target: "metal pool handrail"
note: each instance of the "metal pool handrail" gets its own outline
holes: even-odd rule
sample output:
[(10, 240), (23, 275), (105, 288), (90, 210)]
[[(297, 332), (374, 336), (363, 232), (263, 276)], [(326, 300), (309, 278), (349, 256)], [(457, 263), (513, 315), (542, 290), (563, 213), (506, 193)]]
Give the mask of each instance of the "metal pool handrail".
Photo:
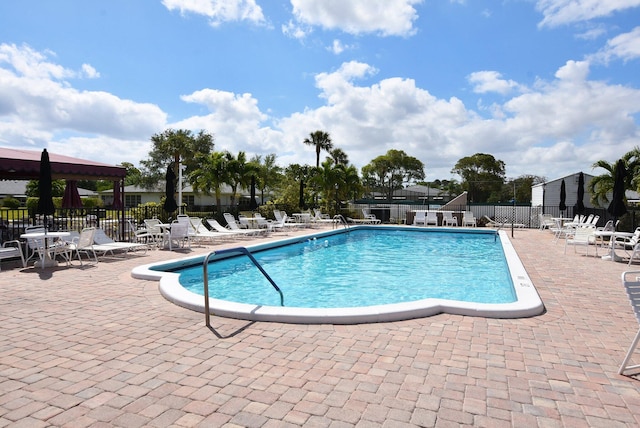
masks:
[(251, 253), (244, 247), (236, 247), (234, 248), (226, 249), (210, 252), (204, 259), (203, 264), (204, 286), (205, 310), (205, 323), (207, 327), (211, 327), (210, 323), (209, 304), (208, 281), (208, 266), (210, 258), (215, 255), (234, 253), (239, 253), (247, 256), (280, 295), (281, 306), (284, 306), (284, 300), (282, 291), (280, 289)]
[(346, 229), (349, 230), (349, 225), (347, 221), (343, 215), (341, 214), (337, 214), (336, 216), (335, 214), (333, 218), (334, 222), (334, 229), (338, 221), (345, 226)]

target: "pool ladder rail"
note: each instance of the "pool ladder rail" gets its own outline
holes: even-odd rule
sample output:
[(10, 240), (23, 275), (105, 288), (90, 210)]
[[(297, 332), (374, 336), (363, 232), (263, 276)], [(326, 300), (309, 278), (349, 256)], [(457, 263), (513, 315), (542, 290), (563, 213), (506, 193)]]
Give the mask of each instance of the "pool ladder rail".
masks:
[(284, 306), (284, 299), (282, 291), (255, 258), (245, 247), (234, 247), (236, 248), (224, 249), (210, 252), (204, 259), (203, 264), (204, 286), (205, 312), (205, 323), (207, 327), (211, 327), (210, 322), (209, 304), (208, 281), (208, 267), (211, 257), (216, 255), (237, 253), (242, 254), (247, 256), (280, 295), (280, 302), (281, 306)]
[(338, 215), (334, 215), (333, 220), (334, 220), (333, 225), (334, 223), (334, 228), (336, 228), (338, 224), (342, 224), (348, 231), (350, 228), (349, 224), (345, 217), (341, 214), (336, 214)]

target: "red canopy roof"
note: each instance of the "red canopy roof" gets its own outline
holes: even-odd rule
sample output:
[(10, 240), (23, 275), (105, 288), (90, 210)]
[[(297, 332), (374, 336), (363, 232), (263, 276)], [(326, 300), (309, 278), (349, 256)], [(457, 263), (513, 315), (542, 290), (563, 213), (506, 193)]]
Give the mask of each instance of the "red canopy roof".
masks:
[[(53, 179), (82, 180), (116, 180), (123, 179), (126, 175), (126, 168), (57, 154), (49, 153)], [(25, 179), (38, 179), (39, 173), (40, 160), (42, 151), (4, 148), (0, 147), (0, 179), (20, 180)]]

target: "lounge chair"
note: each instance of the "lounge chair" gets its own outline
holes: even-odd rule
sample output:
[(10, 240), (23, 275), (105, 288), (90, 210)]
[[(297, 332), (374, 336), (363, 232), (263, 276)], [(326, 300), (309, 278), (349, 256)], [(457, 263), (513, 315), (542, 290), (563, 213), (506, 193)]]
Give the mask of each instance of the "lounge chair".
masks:
[(335, 223), (334, 219), (330, 218), (328, 214), (324, 214), (318, 209), (314, 209), (314, 214), (311, 218), (311, 222), (318, 223)]
[(219, 240), (225, 238), (218, 232), (212, 231), (206, 228), (201, 219), (199, 218), (190, 217), (190, 221), (192, 226), (195, 231), (192, 237), (193, 240), (197, 242), (210, 241), (208, 242)]
[(470, 226), (471, 227), (475, 227), (477, 226), (477, 222), (473, 212), (469, 211), (465, 211), (463, 214), (462, 225), (464, 227)]
[(376, 217), (375, 215), (370, 213), (368, 209), (364, 208), (362, 210), (363, 216), (365, 221), (367, 221), (371, 224), (380, 224), (381, 220)]
[(264, 230), (247, 228), (242, 227), (237, 223), (235, 218), (232, 214), (228, 213), (224, 213), (224, 217), (227, 223), (228, 229), (235, 231), (245, 231), (249, 235), (254, 235), (261, 234)]
[(434, 225), (434, 226), (438, 226), (438, 222), (437, 213), (434, 211), (427, 211), (426, 213), (425, 222), (425, 226)]
[(213, 219), (207, 219), (207, 222), (212, 229), (219, 233), (223, 236), (228, 237), (255, 237), (255, 230), (240, 229), (236, 229), (232, 230), (233, 229), (226, 228), (220, 224), (217, 220)]
[[(0, 248), (0, 260), (14, 258), (20, 257), (21, 261), (24, 269), (26, 266), (26, 261), (23, 254), (22, 249), (22, 244), (17, 240), (10, 240), (12, 241), (7, 241), (2, 244), (2, 248)], [(0, 269), (1, 271), (1, 264)]]
[(458, 221), (456, 217), (454, 217), (452, 212), (448, 211), (442, 211), (442, 225), (445, 226), (458, 226)]
[(108, 254), (115, 255), (115, 252), (120, 252), (124, 253), (134, 251), (143, 251), (145, 254), (149, 247), (148, 244), (141, 242), (127, 242), (115, 241), (106, 234), (102, 228), (96, 228), (93, 240), (93, 244), (92, 249), (99, 258), (100, 255), (105, 256)]
[(416, 226), (426, 226), (426, 211), (416, 211), (415, 214), (413, 221), (413, 225)]
[(82, 230), (78, 236), (72, 239), (72, 241), (67, 243), (71, 255), (70, 260), (73, 259), (73, 253), (75, 253), (81, 265), (83, 264), (82, 260), (81, 253), (85, 253), (88, 257), (93, 256), (95, 263), (98, 263), (98, 257), (93, 247), (96, 228), (94, 227), (87, 227), (82, 229)]
[(309, 225), (306, 223), (301, 223), (297, 222), (286, 214), (287, 213), (282, 211), (274, 210), (274, 216), (276, 220), (275, 227), (281, 228), (282, 227), (287, 228), (291, 228), (295, 229), (303, 227), (307, 227)]
[[(640, 271), (628, 271), (622, 273), (621, 279), (630, 301), (635, 317), (640, 325)], [(640, 368), (640, 365), (630, 365), (628, 364), (640, 340), (640, 329), (639, 329), (617, 373), (622, 374), (629, 370), (636, 370)]]

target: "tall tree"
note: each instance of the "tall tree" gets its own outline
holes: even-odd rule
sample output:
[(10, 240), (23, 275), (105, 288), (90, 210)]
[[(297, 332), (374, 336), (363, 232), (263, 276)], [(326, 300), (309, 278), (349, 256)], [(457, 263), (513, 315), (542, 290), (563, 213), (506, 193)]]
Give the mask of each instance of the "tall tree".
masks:
[(263, 159), (259, 154), (251, 158), (250, 163), (257, 165), (257, 187), (261, 192), (261, 203), (264, 204), (265, 200), (264, 198), (265, 194), (275, 189), (282, 178), (282, 168), (276, 164), (276, 154), (268, 154)]
[(231, 205), (235, 206), (238, 188), (243, 188), (245, 189), (249, 187), (251, 180), (251, 175), (257, 172), (247, 160), (245, 152), (241, 151), (235, 156), (229, 152), (224, 153), (227, 161), (226, 165), (228, 181), (227, 182), (230, 186), (232, 191), (231, 200)]
[(374, 159), (362, 168), (363, 183), (370, 189), (384, 194), (388, 201), (392, 200), (393, 193), (397, 190), (401, 189), (407, 184), (411, 184), (417, 181), (425, 179), (424, 164), (418, 159), (408, 155), (402, 150), (391, 149), (385, 155), (379, 156)]
[[(191, 172), (199, 167), (198, 163), (195, 159), (200, 155), (206, 155), (212, 152), (214, 145), (214, 137), (210, 134), (201, 130), (195, 135), (189, 130), (180, 129), (180, 130), (168, 129), (159, 134), (155, 134), (150, 138), (153, 144), (153, 148), (149, 153), (149, 158), (140, 161), (141, 169), (140, 185), (147, 188), (152, 188), (157, 186), (158, 182), (163, 182), (167, 166), (173, 162), (176, 168), (181, 164), (186, 167), (185, 174), (189, 177)], [(180, 173), (176, 170), (176, 178)]]
[(195, 191), (200, 191), (207, 195), (214, 193), (216, 198), (217, 212), (221, 213), (221, 187), (229, 181), (226, 165), (227, 159), (225, 152), (215, 152), (207, 154), (200, 154), (195, 158), (199, 166), (191, 171), (188, 177)]
[(332, 142), (330, 137), (328, 133), (320, 130), (316, 130), (315, 132), (310, 133), (310, 136), (303, 141), (304, 144), (314, 146), (316, 153), (316, 167), (319, 168), (320, 164), (320, 154), (322, 150), (329, 151), (333, 148)]
[[(591, 201), (596, 206), (603, 207), (607, 207), (610, 201), (608, 196), (612, 194), (616, 173), (617, 161), (611, 163), (605, 160), (598, 160), (591, 166), (594, 168), (601, 168), (608, 172), (601, 175), (593, 177), (590, 181), (587, 186)], [(625, 189), (635, 189), (640, 190), (640, 149), (637, 147), (623, 155), (621, 159), (627, 172), (625, 185)]]
[(333, 149), (329, 151), (329, 156), (328, 158), (332, 159), (335, 164), (338, 165), (345, 165), (345, 166), (349, 165), (349, 160), (347, 155), (342, 149), (338, 148)]
[(471, 202), (486, 202), (492, 199), (499, 199), (501, 190), (505, 179), (505, 165), (503, 161), (495, 159), (491, 154), (477, 153), (472, 156), (461, 158), (450, 172), (457, 174), (462, 177), (462, 183), (463, 189), (469, 191), (469, 198)]

